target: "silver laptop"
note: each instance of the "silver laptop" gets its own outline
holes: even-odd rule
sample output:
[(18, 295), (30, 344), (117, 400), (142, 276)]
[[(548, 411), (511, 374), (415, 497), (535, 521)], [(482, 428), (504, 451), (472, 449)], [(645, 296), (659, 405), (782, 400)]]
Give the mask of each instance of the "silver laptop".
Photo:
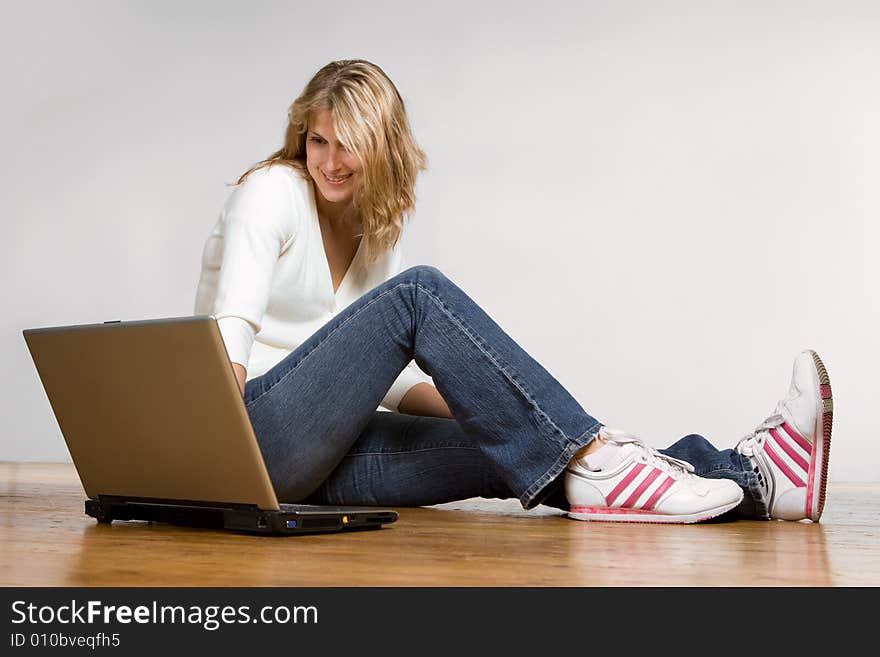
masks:
[(387, 509), (278, 504), (215, 318), (209, 315), (134, 321), (112, 321), (96, 324), (25, 329), (24, 337), (87, 496), (85, 512), (103, 524), (118, 520), (143, 520), (278, 535), (372, 529), (397, 520), (398, 513)]

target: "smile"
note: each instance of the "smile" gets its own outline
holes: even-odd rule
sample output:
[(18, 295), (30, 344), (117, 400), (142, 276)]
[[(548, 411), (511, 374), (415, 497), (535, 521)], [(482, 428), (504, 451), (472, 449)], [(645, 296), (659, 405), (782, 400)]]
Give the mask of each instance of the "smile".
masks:
[(344, 176), (336, 177), (330, 177), (322, 173), (324, 177), (325, 181), (332, 185), (341, 185), (350, 178), (353, 174), (348, 174)]

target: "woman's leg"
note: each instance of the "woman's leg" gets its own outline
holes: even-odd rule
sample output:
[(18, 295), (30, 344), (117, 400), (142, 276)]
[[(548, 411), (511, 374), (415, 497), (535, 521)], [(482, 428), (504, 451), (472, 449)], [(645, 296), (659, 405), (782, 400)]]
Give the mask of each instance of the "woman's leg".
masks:
[(695, 474), (701, 477), (712, 479), (729, 479), (736, 482), (744, 491), (743, 501), (731, 512), (740, 517), (756, 519), (765, 519), (769, 517), (766, 505), (762, 499), (761, 484), (761, 474), (753, 467), (749, 459), (732, 449), (718, 450), (704, 436), (692, 434), (684, 437), (666, 449), (658, 450), (662, 453), (687, 462), (694, 466)]
[(307, 503), (320, 504), (387, 506), (423, 506), (476, 497), (506, 499), (514, 496), (493, 465), (455, 420), (377, 411), (339, 464), (317, 490), (303, 501)]
[[(468, 437), (507, 488), (528, 509), (552, 493), (573, 454), (593, 438), (600, 426), (541, 365), (520, 348), (472, 299), (434, 267), (419, 266), (406, 271), (368, 292), (340, 313), (267, 373), (246, 383), (245, 403), (271, 479), (281, 501), (300, 501), (315, 491), (334, 471), (373, 419), (377, 407), (399, 373), (413, 359), (432, 379), (449, 406), (463, 434)], [(382, 486), (399, 488), (403, 497), (413, 482), (405, 477), (399, 482), (383, 482)]]
[(743, 502), (735, 509), (738, 515), (750, 518), (819, 521), (824, 508), (828, 464), (833, 418), (833, 399), (829, 375), (823, 362), (814, 350), (804, 350), (795, 358), (787, 396), (778, 402), (773, 413), (740, 441), (734, 449), (718, 450), (699, 435), (689, 435), (662, 452), (693, 464), (697, 475), (707, 478), (734, 480), (745, 491)]

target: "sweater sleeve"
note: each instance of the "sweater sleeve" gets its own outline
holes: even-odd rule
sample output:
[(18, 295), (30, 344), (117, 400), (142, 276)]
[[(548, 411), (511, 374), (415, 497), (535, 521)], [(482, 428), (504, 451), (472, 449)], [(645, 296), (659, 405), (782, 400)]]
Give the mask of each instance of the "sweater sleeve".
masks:
[(289, 187), (277, 172), (264, 169), (252, 173), (229, 198), (224, 214), (223, 253), (217, 280), (217, 290), (212, 313), (216, 318), (231, 361), (247, 367), (256, 334), (260, 331), (263, 317), (268, 303), (272, 279), (279, 255), (287, 242), (294, 236), (296, 215)]
[[(397, 411), (401, 400), (412, 387), (419, 383), (432, 383), (431, 379), (419, 369), (412, 360), (402, 371), (383, 398), (382, 405), (386, 408)], [(401, 248), (397, 246), (389, 255), (390, 259), (389, 270), (393, 276), (403, 271), (405, 266)]]

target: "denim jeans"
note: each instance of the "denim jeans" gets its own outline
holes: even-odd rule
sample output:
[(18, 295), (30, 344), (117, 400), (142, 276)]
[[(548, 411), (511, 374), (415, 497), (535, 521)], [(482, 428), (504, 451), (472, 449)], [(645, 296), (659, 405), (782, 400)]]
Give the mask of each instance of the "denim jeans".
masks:
[[(562, 481), (565, 468), (575, 452), (593, 439), (602, 426), (536, 361), (511, 339), (472, 299), (435, 267), (417, 266), (400, 273), (357, 299), (265, 374), (246, 382), (244, 401), (276, 494), (284, 502), (395, 506), (429, 505), (474, 497), (517, 498), (525, 510), (542, 503), (567, 510)], [(456, 419), (430, 418), (375, 410), (395, 379), (412, 359), (430, 376)], [(754, 486), (754, 475), (735, 452), (719, 452), (700, 436), (688, 436), (667, 451), (696, 465), (699, 474), (731, 478), (745, 487)]]
[(728, 514), (739, 517), (764, 520), (769, 519), (769, 511), (758, 482), (756, 472), (753, 468), (748, 457), (739, 454), (732, 449), (717, 450), (704, 436), (692, 434), (682, 438), (668, 448), (659, 451), (675, 458), (689, 462), (695, 469), (695, 474), (707, 478), (723, 478), (733, 480), (744, 489), (744, 500)]

